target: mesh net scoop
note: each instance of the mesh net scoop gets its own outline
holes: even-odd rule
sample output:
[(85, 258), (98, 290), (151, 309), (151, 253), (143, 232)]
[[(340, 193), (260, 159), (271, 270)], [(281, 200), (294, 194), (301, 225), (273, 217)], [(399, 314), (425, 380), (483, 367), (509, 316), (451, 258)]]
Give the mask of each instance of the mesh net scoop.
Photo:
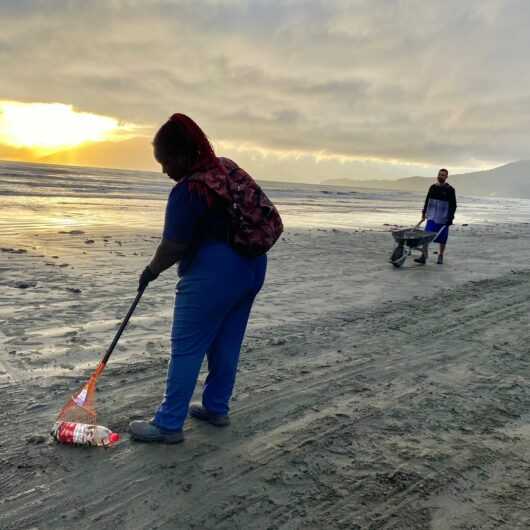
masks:
[(74, 393), (68, 402), (64, 406), (59, 413), (56, 421), (60, 421), (80, 423), (91, 424), (96, 424), (97, 415), (96, 410), (96, 383), (97, 379), (105, 367), (104, 363), (100, 362), (94, 373), (90, 377), (88, 381)]

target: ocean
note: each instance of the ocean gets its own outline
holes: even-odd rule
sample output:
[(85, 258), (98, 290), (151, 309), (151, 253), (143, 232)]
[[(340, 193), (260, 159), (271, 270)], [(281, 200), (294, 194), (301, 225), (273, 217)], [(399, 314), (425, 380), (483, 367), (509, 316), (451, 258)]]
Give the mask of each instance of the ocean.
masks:
[[(100, 227), (119, 227), (123, 229), (147, 228), (155, 230), (162, 226), (166, 199), (173, 183), (163, 174), (153, 172), (5, 162), (0, 162), (0, 238), (11, 239), (45, 231), (70, 230)], [(424, 196), (407, 192), (344, 188), (335, 186), (265, 181), (259, 182), (278, 207), (288, 229), (332, 228), (344, 230), (386, 230), (395, 225), (413, 225), (419, 220)], [(473, 224), (526, 223), (530, 217), (530, 200), (522, 199), (462, 197), (456, 191), (459, 205), (456, 218), (457, 224)]]

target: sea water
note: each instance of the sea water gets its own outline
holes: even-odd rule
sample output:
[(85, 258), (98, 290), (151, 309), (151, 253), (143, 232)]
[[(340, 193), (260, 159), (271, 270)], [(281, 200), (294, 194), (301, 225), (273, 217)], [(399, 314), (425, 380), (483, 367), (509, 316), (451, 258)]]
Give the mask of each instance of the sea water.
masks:
[[(30, 233), (81, 230), (97, 227), (116, 227), (131, 229), (162, 229), (166, 199), (173, 184), (164, 174), (154, 172), (6, 162), (0, 162), (0, 242), (20, 238)], [(325, 185), (264, 181), (259, 182), (279, 209), (287, 229), (320, 228), (350, 230), (365, 229), (388, 230), (391, 225), (410, 226), (419, 221), (425, 195), (417, 193), (348, 188)], [(458, 207), (456, 222), (462, 224), (526, 223), (530, 218), (530, 200), (459, 196), (457, 189)]]

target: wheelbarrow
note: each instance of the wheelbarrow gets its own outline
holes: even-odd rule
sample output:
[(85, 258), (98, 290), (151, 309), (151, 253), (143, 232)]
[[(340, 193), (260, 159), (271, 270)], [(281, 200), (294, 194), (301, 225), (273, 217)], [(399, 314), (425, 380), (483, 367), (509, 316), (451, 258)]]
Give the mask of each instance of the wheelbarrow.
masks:
[(437, 238), (441, 234), (443, 230), (447, 228), (444, 224), (438, 232), (429, 232), (419, 228), (423, 220), (414, 227), (392, 231), (392, 235), (397, 245), (391, 254), (390, 261), (394, 267), (399, 268), (404, 264), (407, 258), (412, 255), (413, 251), (418, 251), (423, 252), (423, 248)]

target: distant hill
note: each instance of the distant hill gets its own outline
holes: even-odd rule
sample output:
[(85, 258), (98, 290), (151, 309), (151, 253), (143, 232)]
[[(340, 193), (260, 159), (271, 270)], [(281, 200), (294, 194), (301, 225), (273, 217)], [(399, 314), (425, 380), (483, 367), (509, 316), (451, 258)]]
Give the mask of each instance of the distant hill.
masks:
[[(530, 198), (530, 160), (510, 163), (490, 170), (461, 174), (450, 175), (449, 181), (456, 189), (459, 194), (482, 196), (493, 196), (519, 198)], [(351, 179), (331, 179), (322, 183), (326, 184), (360, 188), (382, 189), (415, 192), (425, 192), (435, 178), (419, 177), (409, 177), (396, 180), (363, 180), (359, 181)]]

